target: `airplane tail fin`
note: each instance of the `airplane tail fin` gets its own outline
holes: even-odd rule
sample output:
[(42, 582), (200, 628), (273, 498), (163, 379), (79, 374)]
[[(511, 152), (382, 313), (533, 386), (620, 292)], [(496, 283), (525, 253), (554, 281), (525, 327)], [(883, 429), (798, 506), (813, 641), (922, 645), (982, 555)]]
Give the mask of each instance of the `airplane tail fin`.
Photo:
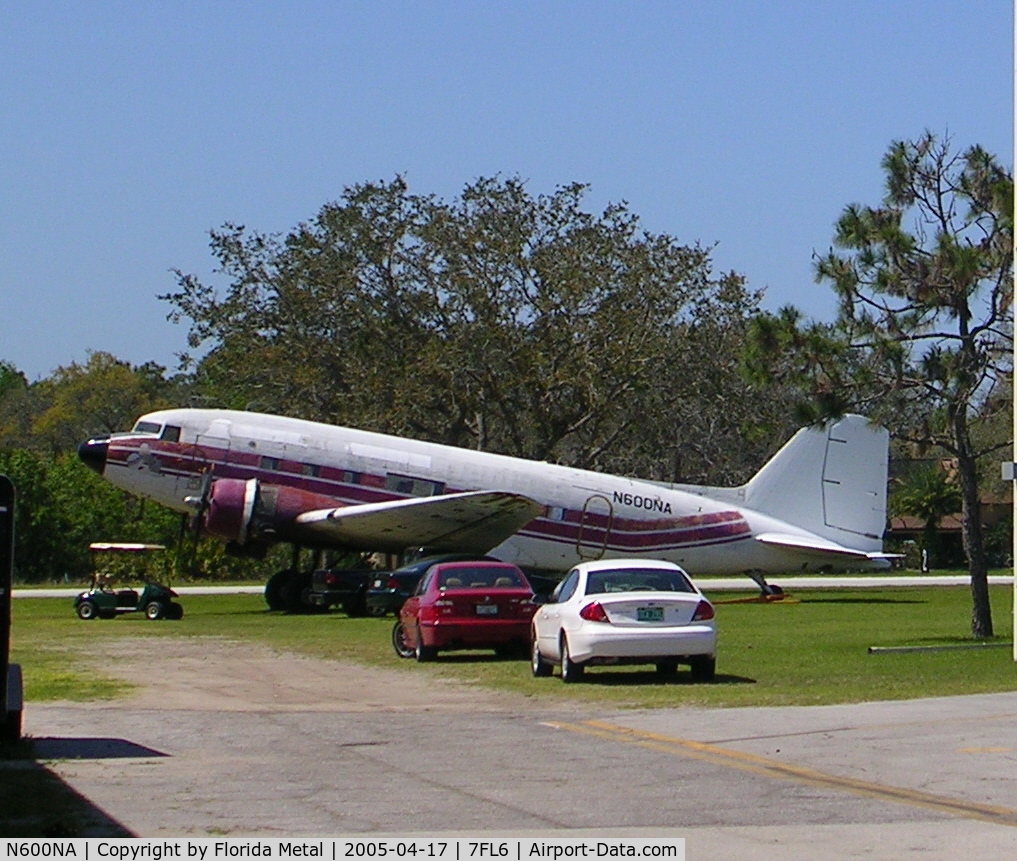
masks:
[(779, 450), (739, 492), (745, 506), (807, 530), (841, 546), (869, 553), (881, 551), (885, 527), (888, 456), (888, 432), (859, 415), (848, 415), (821, 428), (803, 428)]

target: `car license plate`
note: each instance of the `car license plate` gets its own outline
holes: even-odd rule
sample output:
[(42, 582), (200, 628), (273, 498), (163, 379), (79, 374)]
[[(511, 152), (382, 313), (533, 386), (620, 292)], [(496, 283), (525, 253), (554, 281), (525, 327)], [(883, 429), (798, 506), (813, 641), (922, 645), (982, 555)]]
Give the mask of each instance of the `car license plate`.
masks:
[(664, 620), (664, 607), (638, 607), (636, 616), (637, 621), (648, 622), (660, 622)]
[(481, 604), (476, 606), (476, 611), (477, 615), (498, 615), (498, 606), (495, 604)]

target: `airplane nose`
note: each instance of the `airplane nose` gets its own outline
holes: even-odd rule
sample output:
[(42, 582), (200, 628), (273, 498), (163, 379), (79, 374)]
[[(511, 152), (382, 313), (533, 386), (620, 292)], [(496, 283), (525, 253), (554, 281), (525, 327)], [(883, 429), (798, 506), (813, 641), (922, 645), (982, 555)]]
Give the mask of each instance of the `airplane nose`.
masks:
[(90, 439), (80, 444), (78, 448), (78, 455), (83, 463), (98, 474), (102, 476), (106, 464), (109, 442), (108, 437)]

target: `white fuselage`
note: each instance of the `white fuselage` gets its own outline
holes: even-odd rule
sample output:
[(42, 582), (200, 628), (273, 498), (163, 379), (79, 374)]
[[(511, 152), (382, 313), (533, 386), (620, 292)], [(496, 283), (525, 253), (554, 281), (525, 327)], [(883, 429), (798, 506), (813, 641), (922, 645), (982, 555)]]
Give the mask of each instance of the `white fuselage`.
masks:
[(184, 409), (160, 411), (143, 416), (132, 433), (112, 436), (104, 476), (119, 487), (179, 510), (188, 510), (184, 499), (200, 491), (202, 477), (209, 468), (215, 477), (254, 478), (263, 484), (296, 487), (344, 506), (481, 489), (520, 493), (544, 505), (543, 513), (491, 551), (491, 555), (527, 568), (562, 571), (581, 560), (646, 556), (676, 562), (694, 576), (749, 572), (769, 572), (838, 567), (827, 560), (821, 565), (791, 548), (774, 547), (755, 540), (762, 532), (809, 536), (808, 530), (733, 503), (669, 486), (556, 465), (277, 416), (233, 411)]

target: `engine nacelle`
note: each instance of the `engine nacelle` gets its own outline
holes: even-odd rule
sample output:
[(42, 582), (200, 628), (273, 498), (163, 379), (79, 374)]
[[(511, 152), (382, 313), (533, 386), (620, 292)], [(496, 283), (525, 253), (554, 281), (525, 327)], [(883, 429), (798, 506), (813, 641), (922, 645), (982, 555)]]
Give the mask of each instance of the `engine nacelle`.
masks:
[(339, 507), (341, 503), (333, 498), (290, 487), (266, 484), (257, 479), (248, 480), (221, 478), (212, 482), (203, 519), (203, 530), (241, 547), (296, 540), (293, 528), (296, 518), (306, 511)]

